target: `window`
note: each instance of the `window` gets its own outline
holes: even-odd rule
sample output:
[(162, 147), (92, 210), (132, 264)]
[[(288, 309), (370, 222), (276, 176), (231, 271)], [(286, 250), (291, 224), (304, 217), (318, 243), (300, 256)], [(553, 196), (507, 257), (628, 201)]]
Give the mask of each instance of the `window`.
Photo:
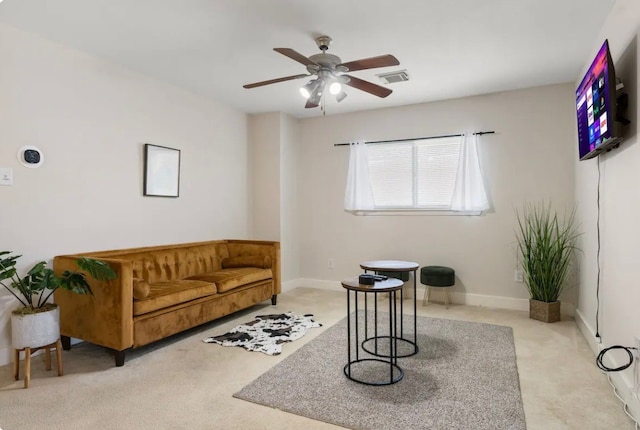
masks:
[(422, 211), (456, 211), (462, 213), (479, 213), (489, 207), (480, 170), (477, 148), (477, 135), (469, 140), (462, 136), (452, 136), (385, 143), (357, 144), (351, 145), (347, 189), (345, 195), (345, 209), (356, 212), (417, 210)]
[(460, 137), (450, 137), (388, 144), (370, 144), (367, 148), (370, 180), (376, 209), (450, 209), (455, 184), (460, 152)]

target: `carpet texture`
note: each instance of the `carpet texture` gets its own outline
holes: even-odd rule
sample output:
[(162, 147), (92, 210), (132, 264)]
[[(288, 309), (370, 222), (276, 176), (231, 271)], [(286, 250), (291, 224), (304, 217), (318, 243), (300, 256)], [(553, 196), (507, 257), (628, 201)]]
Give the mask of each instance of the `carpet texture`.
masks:
[[(353, 429), (510, 430), (526, 429), (525, 420), (520, 391), (512, 329), (508, 327), (468, 322), (422, 317), (418, 317), (417, 325), (420, 350), (416, 356), (398, 359), (404, 371), (404, 379), (393, 385), (381, 387), (367, 386), (348, 380), (342, 372), (347, 360), (346, 317), (234, 395), (238, 398), (307, 417)], [(405, 316), (405, 327), (410, 327), (412, 322)]]
[(203, 339), (204, 343), (215, 343), (224, 346), (240, 346), (250, 351), (256, 351), (271, 355), (279, 355), (282, 351), (282, 344), (294, 341), (305, 335), (309, 328), (319, 327), (323, 325), (312, 319), (313, 315), (307, 314), (302, 316), (289, 312), (278, 314), (257, 315), (255, 320), (242, 324), (234, 328), (228, 333)]

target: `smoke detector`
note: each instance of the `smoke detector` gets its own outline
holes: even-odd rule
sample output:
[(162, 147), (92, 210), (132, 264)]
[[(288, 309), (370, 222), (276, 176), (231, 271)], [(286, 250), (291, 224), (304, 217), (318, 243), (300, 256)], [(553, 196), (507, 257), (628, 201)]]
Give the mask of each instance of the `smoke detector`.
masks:
[(383, 83), (388, 84), (407, 81), (409, 80), (409, 76), (406, 70), (397, 71), (381, 74), (376, 75)]

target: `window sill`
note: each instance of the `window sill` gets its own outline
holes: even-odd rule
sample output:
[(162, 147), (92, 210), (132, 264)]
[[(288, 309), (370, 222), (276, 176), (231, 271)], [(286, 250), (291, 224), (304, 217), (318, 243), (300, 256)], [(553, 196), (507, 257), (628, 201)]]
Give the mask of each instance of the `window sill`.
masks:
[(484, 211), (463, 211), (441, 210), (409, 209), (404, 209), (382, 210), (376, 210), (356, 211), (346, 210), (345, 211), (357, 216), (481, 216)]

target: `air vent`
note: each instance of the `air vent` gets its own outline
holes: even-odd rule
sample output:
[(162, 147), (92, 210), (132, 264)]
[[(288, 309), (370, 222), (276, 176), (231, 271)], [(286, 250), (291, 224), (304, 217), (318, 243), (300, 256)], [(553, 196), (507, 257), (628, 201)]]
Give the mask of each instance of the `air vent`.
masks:
[(407, 81), (409, 80), (409, 76), (405, 69), (400, 71), (396, 71), (388, 73), (380, 74), (377, 75), (383, 83), (388, 84)]

